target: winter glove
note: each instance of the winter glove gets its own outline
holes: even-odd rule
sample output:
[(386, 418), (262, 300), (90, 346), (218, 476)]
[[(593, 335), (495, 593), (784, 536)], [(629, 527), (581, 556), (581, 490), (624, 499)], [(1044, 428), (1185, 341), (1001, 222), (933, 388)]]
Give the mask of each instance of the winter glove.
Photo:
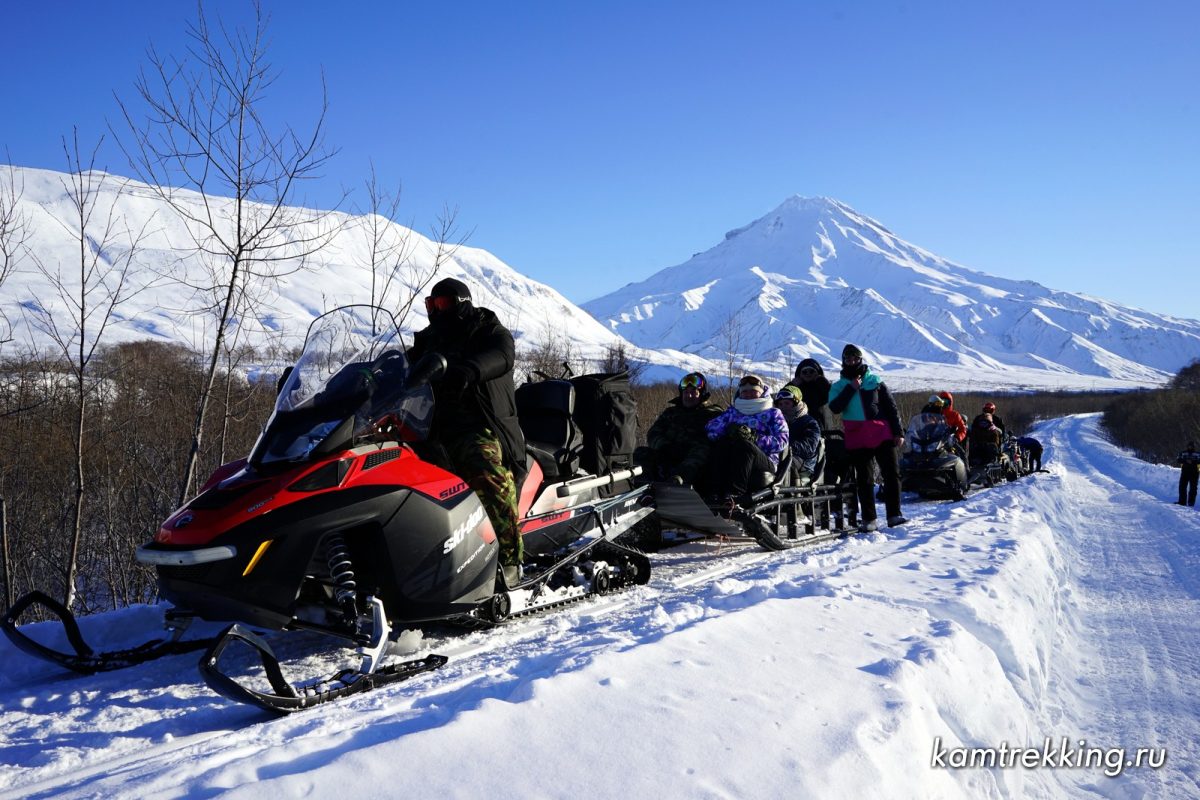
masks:
[(463, 363), (457, 363), (448, 367), (441, 381), (441, 387), (448, 397), (461, 397), (468, 387), (478, 382), (478, 373), (473, 366)]
[(739, 438), (752, 443), (755, 441), (754, 433), (748, 425), (742, 424), (734, 425), (727, 428), (725, 435), (734, 438)]

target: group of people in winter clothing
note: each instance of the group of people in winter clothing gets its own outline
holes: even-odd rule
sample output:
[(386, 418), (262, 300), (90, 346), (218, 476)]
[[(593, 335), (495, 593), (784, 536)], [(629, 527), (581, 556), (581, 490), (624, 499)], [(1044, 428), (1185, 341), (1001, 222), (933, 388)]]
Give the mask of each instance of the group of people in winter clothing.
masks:
[[(646, 448), (640, 448), (634, 459), (645, 466), (650, 479), (692, 485), (709, 495), (742, 496), (771, 484), (785, 452), (789, 452), (793, 473), (799, 485), (854, 483), (853, 513), (859, 514), (861, 531), (877, 530), (876, 474), (881, 480), (887, 526), (904, 525), (898, 455), (906, 442), (897, 407), (885, 382), (865, 363), (863, 351), (852, 343), (843, 348), (839, 375), (831, 384), (818, 360), (806, 358), (797, 366), (794, 377), (772, 397), (762, 379), (752, 374), (741, 378), (733, 404), (722, 411), (711, 401), (705, 376), (697, 372), (683, 376), (677, 396), (650, 429)], [(942, 415), (963, 460), (995, 460), (1008, 435), (1004, 421), (989, 401), (969, 425), (955, 406), (952, 392), (942, 391), (930, 396), (921, 413)], [(1030, 468), (1041, 470), (1042, 446), (1035, 438), (1022, 436), (1017, 443), (1030, 457)]]
[(897, 452), (904, 440), (898, 412), (885, 383), (864, 363), (862, 351), (853, 344), (845, 346), (840, 377), (831, 385), (818, 361), (806, 358), (796, 369), (795, 377), (772, 397), (769, 387), (756, 374), (742, 377), (732, 404), (721, 412), (710, 403), (705, 377), (698, 372), (683, 376), (678, 395), (650, 428), (646, 446), (635, 456), (653, 479), (692, 484), (716, 495), (745, 495), (772, 483), (786, 452), (799, 484), (855, 482), (863, 530), (877, 530), (874, 491), (875, 466), (883, 477), (887, 524), (892, 527), (906, 523), (901, 511)]

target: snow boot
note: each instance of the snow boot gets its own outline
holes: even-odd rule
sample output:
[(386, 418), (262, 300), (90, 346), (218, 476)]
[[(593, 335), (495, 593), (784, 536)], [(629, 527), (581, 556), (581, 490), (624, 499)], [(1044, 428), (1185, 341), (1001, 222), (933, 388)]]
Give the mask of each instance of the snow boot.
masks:
[(511, 589), (520, 584), (523, 578), (523, 571), (520, 565), (503, 565), (501, 569), (503, 581), (506, 587)]
[(861, 533), (876, 532), (879, 527), (877, 520), (861, 521), (857, 529)]
[(902, 515), (889, 516), (887, 520), (887, 525), (889, 528), (894, 527), (898, 527), (904, 525), (908, 520)]

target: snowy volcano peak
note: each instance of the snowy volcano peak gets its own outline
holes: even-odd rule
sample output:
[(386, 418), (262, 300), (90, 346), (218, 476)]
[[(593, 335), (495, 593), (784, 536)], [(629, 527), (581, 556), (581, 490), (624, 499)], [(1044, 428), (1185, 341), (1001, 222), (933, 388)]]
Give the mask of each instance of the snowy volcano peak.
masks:
[(742, 366), (780, 375), (789, 374), (799, 358), (810, 355), (831, 363), (845, 341), (854, 341), (878, 354), (875, 364), (895, 377), (1022, 388), (1038, 386), (1127, 387), (1160, 383), (1200, 353), (1200, 323), (1163, 316), (1082, 295), (1053, 291), (1034, 282), (998, 278), (961, 266), (902, 239), (882, 224), (834, 198), (795, 196), (747, 225), (731, 230), (717, 246), (583, 306), (617, 333), (643, 347), (672, 348), (720, 363), (739, 362)]

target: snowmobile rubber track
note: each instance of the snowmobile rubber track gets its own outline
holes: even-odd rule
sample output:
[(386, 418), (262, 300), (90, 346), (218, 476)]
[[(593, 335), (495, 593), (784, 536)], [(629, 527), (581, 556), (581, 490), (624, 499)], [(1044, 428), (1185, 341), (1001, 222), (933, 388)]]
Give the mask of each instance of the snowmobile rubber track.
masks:
[[(651, 571), (651, 561), (644, 552), (624, 543), (607, 540), (600, 540), (556, 564), (534, 580), (520, 584), (508, 592), (532, 589), (535, 593), (533, 603), (515, 611), (507, 610), (511, 602), (509, 593), (501, 591), (476, 613), (452, 620), (453, 624), (466, 628), (482, 629), (566, 606), (593, 597), (648, 583)], [(625, 562), (616, 573), (598, 581), (595, 576), (587, 591), (564, 597), (554, 597), (544, 602), (537, 602), (536, 597), (544, 588), (555, 571), (593, 555), (598, 555), (592, 561), (610, 562), (619, 559)]]
[[(74, 615), (62, 604), (42, 592), (34, 590), (17, 600), (0, 622), (0, 627), (14, 645), (31, 656), (54, 663), (77, 673), (90, 674), (126, 668), (165, 656), (191, 652), (211, 646), (217, 639), (209, 638), (182, 641), (178, 638), (187, 627), (186, 623), (175, 627), (172, 637), (155, 639), (132, 648), (96, 653), (84, 640)], [(62, 652), (33, 640), (19, 630), (17, 619), (33, 605), (40, 605), (60, 620), (74, 653)]]
[[(286, 714), (310, 708), (345, 697), (403, 681), (439, 668), (449, 661), (445, 656), (433, 654), (421, 658), (384, 666), (369, 674), (350, 669), (342, 670), (329, 677), (306, 686), (296, 687), (289, 682), (268, 643), (261, 637), (243, 625), (236, 623), (229, 626), (201, 658), (199, 670), (207, 685), (218, 694), (236, 702), (245, 703), (278, 714)], [(243, 643), (256, 650), (273, 693), (267, 693), (246, 687), (221, 671), (219, 662), (226, 648), (237, 641)]]

